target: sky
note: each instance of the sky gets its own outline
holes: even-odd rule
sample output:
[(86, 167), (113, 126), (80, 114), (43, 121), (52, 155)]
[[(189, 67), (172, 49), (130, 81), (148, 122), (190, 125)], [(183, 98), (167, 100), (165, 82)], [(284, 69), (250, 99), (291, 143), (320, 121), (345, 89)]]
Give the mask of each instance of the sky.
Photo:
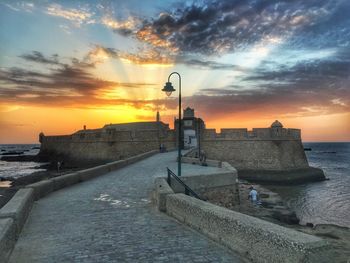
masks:
[(40, 131), (47, 135), (71, 134), (85, 125), (89, 128), (99, 128), (105, 124), (155, 120), (156, 112), (160, 112), (161, 120), (173, 126), (173, 118), (177, 115), (179, 80), (175, 74), (170, 78), (176, 90), (169, 98), (161, 91), (171, 72), (179, 72), (181, 76), (183, 108), (188, 107), (195, 108), (196, 115), (205, 120), (207, 128), (240, 128), (267, 127), (277, 118), (287, 128), (301, 128), (303, 141), (350, 141), (350, 0), (262, 0), (176, 1), (156, 0), (50, 1), (46, 0), (30, 1), (0, 0), (0, 143), (37, 143)]

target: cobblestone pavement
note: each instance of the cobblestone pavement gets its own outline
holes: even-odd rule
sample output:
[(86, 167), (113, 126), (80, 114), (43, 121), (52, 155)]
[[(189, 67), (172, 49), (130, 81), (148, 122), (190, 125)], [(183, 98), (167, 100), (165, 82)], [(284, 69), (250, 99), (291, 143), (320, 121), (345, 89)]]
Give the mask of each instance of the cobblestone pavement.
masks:
[[(124, 168), (56, 192), (36, 202), (18, 240), (10, 259), (11, 263), (44, 262), (151, 262), (240, 262), (239, 258), (235, 254), (163, 213), (158, 212), (151, 204), (149, 195), (153, 185), (154, 177), (165, 176), (167, 166), (176, 172), (175, 152), (159, 154)], [(183, 164), (183, 174), (204, 173), (211, 172), (217, 168), (195, 166), (188, 164)]]

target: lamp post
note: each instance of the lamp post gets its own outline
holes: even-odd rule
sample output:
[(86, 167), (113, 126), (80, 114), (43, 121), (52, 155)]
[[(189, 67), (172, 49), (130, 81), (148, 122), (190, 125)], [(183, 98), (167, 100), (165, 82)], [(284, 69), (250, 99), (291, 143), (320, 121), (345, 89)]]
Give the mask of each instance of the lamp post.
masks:
[(178, 138), (178, 176), (181, 176), (181, 78), (180, 74), (176, 72), (172, 72), (168, 77), (168, 83), (167, 81), (162, 91), (164, 91), (168, 97), (169, 96), (170, 96), (172, 92), (176, 91), (172, 85), (172, 84), (170, 81), (170, 77), (174, 74), (178, 75), (179, 79), (179, 111)]

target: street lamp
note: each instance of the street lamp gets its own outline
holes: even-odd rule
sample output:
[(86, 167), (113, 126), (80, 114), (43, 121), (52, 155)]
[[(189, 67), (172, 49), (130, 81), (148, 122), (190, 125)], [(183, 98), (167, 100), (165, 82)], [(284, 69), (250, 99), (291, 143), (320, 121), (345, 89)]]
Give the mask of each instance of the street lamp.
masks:
[(169, 96), (170, 96), (172, 92), (176, 91), (172, 85), (172, 84), (170, 81), (170, 77), (174, 74), (178, 75), (179, 79), (179, 111), (178, 138), (178, 176), (181, 176), (181, 78), (180, 74), (176, 72), (172, 72), (168, 77), (168, 83), (167, 81), (162, 91), (164, 91), (168, 97)]

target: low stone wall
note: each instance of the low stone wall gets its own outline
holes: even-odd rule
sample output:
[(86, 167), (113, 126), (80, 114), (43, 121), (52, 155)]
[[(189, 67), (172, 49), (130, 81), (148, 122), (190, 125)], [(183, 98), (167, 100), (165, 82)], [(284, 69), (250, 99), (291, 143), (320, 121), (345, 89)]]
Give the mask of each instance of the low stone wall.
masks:
[(16, 241), (16, 224), (15, 224), (13, 219), (11, 218), (3, 218), (1, 219), (0, 220), (0, 262), (7, 262), (7, 261), (14, 246)]
[(328, 243), (317, 237), (309, 235), (243, 214), (220, 207), (204, 201), (181, 194), (168, 194), (166, 197), (166, 212), (180, 221), (192, 227), (233, 250), (253, 262), (332, 262), (327, 254), (329, 247)]
[[(188, 163), (193, 164), (200, 165), (202, 164), (199, 158), (186, 157), (182, 157), (181, 159), (182, 163)], [(222, 162), (220, 161), (207, 159), (205, 162), (205, 163), (207, 166), (216, 167), (222, 167)]]
[(20, 189), (5, 206), (0, 209), (0, 262), (3, 263), (7, 262), (11, 252), (31, 210), (34, 200), (37, 200), (47, 195), (52, 192), (77, 183), (88, 180), (107, 173), (114, 170), (118, 169), (146, 158), (158, 152), (159, 151), (151, 151), (126, 159), (113, 162), (77, 172), (42, 181), (26, 186), (26, 188)]
[(152, 199), (153, 202), (158, 209), (159, 211), (164, 212), (166, 211), (166, 196), (169, 194), (174, 194), (174, 192), (172, 188), (168, 185), (166, 178), (156, 178), (154, 184), (154, 189)]
[[(193, 190), (196, 191), (204, 191), (211, 188), (214, 188), (230, 186), (235, 186), (237, 182), (237, 173), (233, 173), (232, 171), (225, 171), (225, 172), (209, 174), (197, 175), (185, 176), (181, 176), (181, 180)], [(175, 193), (184, 193), (185, 190), (183, 186), (172, 177), (170, 182), (171, 187)]]
[(33, 189), (20, 189), (5, 206), (0, 209), (0, 218), (12, 218), (16, 226), (16, 235), (18, 236), (28, 216), (34, 201)]

